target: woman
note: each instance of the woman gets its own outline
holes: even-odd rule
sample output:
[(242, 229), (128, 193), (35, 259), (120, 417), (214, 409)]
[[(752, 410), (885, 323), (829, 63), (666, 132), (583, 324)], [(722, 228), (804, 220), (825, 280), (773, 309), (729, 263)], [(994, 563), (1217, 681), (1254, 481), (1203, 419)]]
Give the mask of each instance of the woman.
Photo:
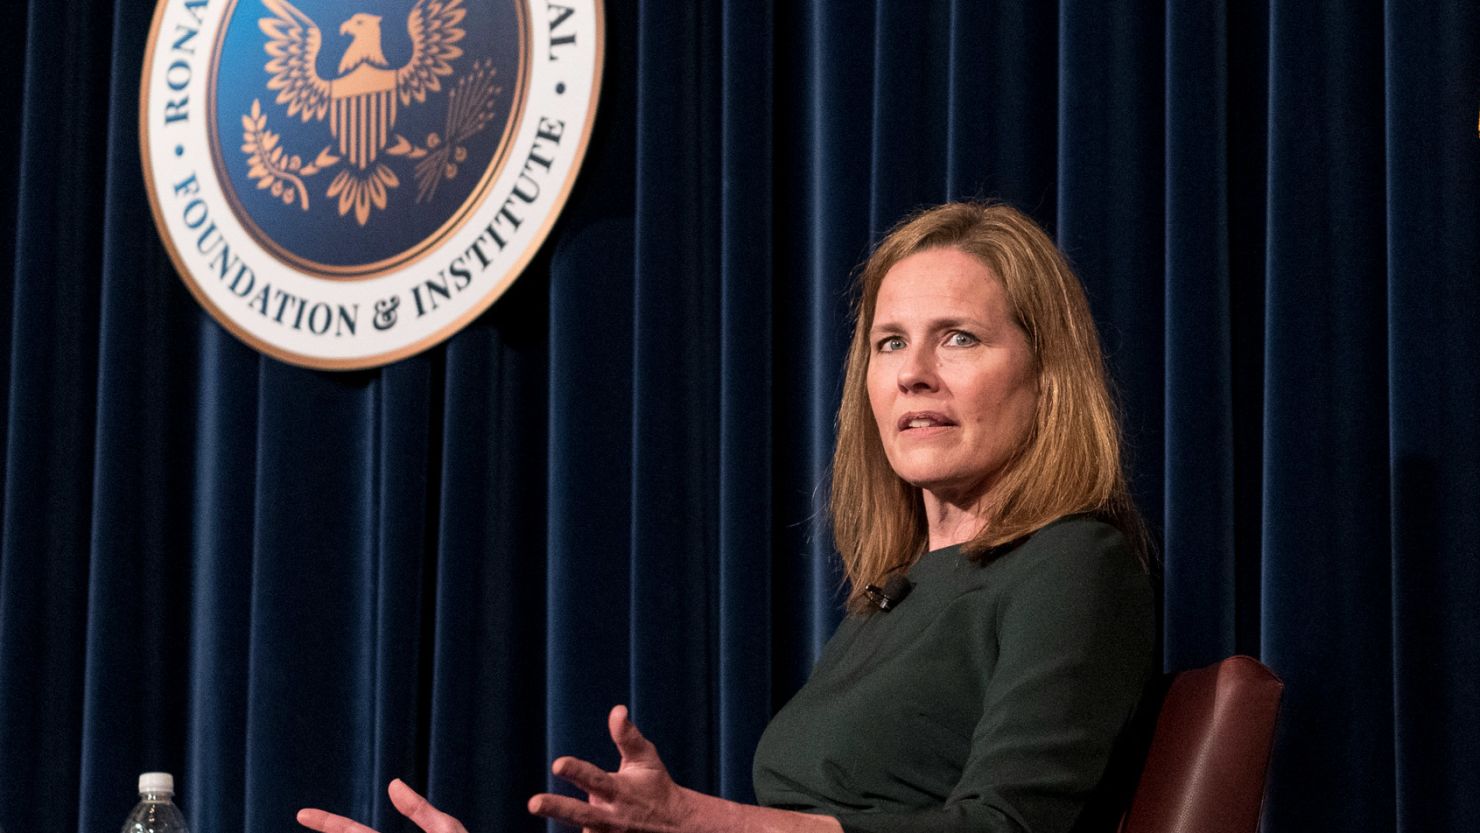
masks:
[[(541, 793), (529, 801), (530, 812), (591, 829), (622, 831), (1069, 831), (1113, 824), (1115, 804), (1104, 788), (1114, 745), (1125, 733), (1154, 659), (1154, 612), (1142, 528), (1121, 472), (1119, 434), (1096, 333), (1081, 287), (1050, 239), (1024, 215), (1005, 205), (949, 204), (921, 212), (893, 229), (865, 263), (838, 424), (831, 505), (835, 537), (851, 586), (848, 616), (825, 649), (808, 683), (768, 726), (756, 753), (754, 786), (764, 807), (738, 804), (678, 787), (621, 706), (611, 712), (608, 728), (622, 758), (615, 773), (567, 756), (554, 761), (552, 771), (589, 794), (586, 800)], [(461, 826), (394, 781), (395, 805), (430, 833), (461, 833)], [(347, 819), (305, 809), (299, 821), (325, 833), (366, 830)]]

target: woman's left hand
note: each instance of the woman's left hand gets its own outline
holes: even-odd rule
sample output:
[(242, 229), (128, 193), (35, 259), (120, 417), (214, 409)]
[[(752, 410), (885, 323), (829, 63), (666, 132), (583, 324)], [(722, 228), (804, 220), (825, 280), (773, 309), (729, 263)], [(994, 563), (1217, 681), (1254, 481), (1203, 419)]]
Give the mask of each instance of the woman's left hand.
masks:
[(590, 830), (607, 831), (614, 833), (664, 833), (701, 829), (695, 816), (703, 802), (696, 801), (698, 794), (680, 787), (673, 781), (652, 743), (645, 738), (631, 721), (625, 706), (615, 706), (607, 719), (610, 735), (622, 758), (616, 772), (608, 772), (589, 762), (568, 756), (556, 759), (552, 766), (553, 774), (573, 784), (588, 794), (586, 800), (545, 793), (532, 797), (527, 806), (531, 813)]
[[(388, 794), (396, 809), (427, 833), (468, 833), (460, 821), (436, 808), (421, 795), (398, 778), (391, 781), (388, 787)], [(298, 812), (297, 819), (300, 824), (320, 833), (378, 833), (374, 829), (341, 815), (314, 808), (305, 808)]]

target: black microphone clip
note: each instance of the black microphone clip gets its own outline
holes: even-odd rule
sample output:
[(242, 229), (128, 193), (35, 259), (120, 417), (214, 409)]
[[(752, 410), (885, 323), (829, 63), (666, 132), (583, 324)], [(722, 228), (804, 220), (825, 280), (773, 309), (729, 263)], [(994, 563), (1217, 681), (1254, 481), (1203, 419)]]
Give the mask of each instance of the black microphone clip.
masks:
[(882, 588), (872, 584), (865, 585), (864, 592), (869, 601), (882, 611), (889, 611), (901, 603), (913, 588), (913, 584), (902, 574), (895, 574), (887, 580)]

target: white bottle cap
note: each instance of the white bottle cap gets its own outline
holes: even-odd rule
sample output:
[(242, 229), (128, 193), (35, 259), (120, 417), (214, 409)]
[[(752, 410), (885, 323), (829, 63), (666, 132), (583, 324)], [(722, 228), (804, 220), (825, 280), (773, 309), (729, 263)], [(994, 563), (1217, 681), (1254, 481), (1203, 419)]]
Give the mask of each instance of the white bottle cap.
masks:
[(146, 772), (139, 775), (138, 790), (141, 795), (146, 793), (165, 794), (174, 794), (172, 773), (162, 772)]

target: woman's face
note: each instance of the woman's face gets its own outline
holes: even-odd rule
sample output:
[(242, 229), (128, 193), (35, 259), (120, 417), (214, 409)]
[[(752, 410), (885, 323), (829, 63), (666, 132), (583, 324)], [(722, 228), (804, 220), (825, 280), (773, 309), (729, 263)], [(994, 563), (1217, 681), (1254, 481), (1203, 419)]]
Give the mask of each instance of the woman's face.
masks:
[(879, 290), (871, 328), (867, 382), (870, 401), (884, 450), (894, 471), (907, 482), (946, 502), (965, 506), (986, 493), (998, 471), (1025, 440), (1035, 415), (1038, 370), (1027, 337), (1013, 319), (1000, 280), (978, 259), (952, 247), (920, 251), (898, 262), (887, 272)]

